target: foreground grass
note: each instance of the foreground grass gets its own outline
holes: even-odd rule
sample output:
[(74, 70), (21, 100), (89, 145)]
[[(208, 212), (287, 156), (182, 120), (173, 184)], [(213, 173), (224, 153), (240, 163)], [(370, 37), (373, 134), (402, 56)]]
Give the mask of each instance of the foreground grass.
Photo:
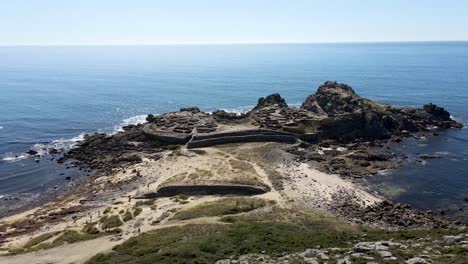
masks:
[[(266, 254), (278, 254), (284, 252), (294, 252), (303, 250), (312, 246), (319, 245), (323, 247), (344, 246), (360, 231), (352, 226), (340, 222), (332, 218), (314, 214), (300, 214), (299, 217), (286, 210), (277, 209), (267, 214), (259, 214), (257, 219), (230, 216), (233, 223), (228, 225), (224, 224), (194, 224), (157, 230), (150, 233), (146, 233), (130, 239), (121, 245), (115, 247), (112, 253), (106, 255), (98, 254), (87, 263), (213, 263), (217, 260), (233, 255), (238, 255), (265, 251)], [(186, 216), (203, 215), (200, 213), (213, 212), (220, 213), (225, 212), (225, 208), (221, 209), (209, 203), (194, 209)]]
[[(308, 211), (301, 211), (294, 209), (281, 209), (276, 207), (267, 212), (226, 216), (222, 220), (231, 224), (196, 224), (160, 229), (150, 233), (145, 233), (130, 239), (114, 248), (110, 254), (98, 254), (86, 263), (99, 263), (213, 263), (220, 259), (252, 253), (258, 253), (263, 252), (268, 255), (275, 256), (284, 253), (300, 252), (308, 248), (314, 248), (318, 246), (325, 248), (337, 247), (342, 248), (351, 248), (356, 242), (365, 241), (394, 240), (399, 241), (424, 237), (437, 239), (445, 235), (454, 234), (461, 231), (441, 230), (388, 231), (375, 229), (371, 229), (345, 223), (331, 217)], [(457, 255), (451, 262), (456, 264), (459, 258), (462, 262), (467, 252), (458, 252), (454, 249)], [(206, 212), (206, 207), (200, 207), (200, 212)], [(404, 257), (411, 257), (411, 253), (405, 253)], [(199, 215), (193, 211), (190, 216)]]
[(10, 254), (21, 254), (40, 250), (53, 248), (58, 246), (94, 239), (107, 234), (102, 232), (87, 233), (79, 232), (75, 230), (67, 230), (56, 238), (49, 242), (45, 242), (58, 234), (60, 232), (47, 233), (34, 238), (27, 242), (24, 246), (20, 248), (16, 248), (10, 251)]
[(202, 217), (220, 216), (225, 215), (242, 213), (251, 211), (255, 209), (275, 204), (275, 202), (262, 199), (254, 198), (225, 198), (219, 200), (202, 204), (194, 207), (187, 210), (182, 211), (176, 214), (172, 219), (175, 220), (184, 220), (197, 218)]
[(268, 254), (277, 254), (283, 252), (293, 252), (303, 250), (313, 244), (327, 246), (340, 246), (345, 241), (351, 239), (352, 233), (332, 231), (332, 227), (318, 223), (310, 223), (306, 225), (298, 225), (282, 223), (271, 224), (242, 222), (227, 226), (223, 225), (190, 225), (163, 229), (153, 233), (143, 234), (127, 241), (121, 245), (115, 247), (113, 252), (107, 255), (97, 255), (87, 263), (208, 263), (212, 263), (227, 256), (244, 254), (264, 251)]

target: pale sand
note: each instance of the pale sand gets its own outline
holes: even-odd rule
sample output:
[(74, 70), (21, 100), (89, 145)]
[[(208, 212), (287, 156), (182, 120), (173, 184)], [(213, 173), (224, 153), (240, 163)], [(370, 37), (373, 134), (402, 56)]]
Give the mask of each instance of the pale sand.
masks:
[(338, 175), (324, 173), (312, 168), (307, 163), (301, 163), (296, 166), (284, 165), (280, 166), (278, 170), (288, 179), (285, 183), (285, 188), (284, 193), (289, 197), (297, 202), (301, 202), (302, 204), (315, 209), (325, 209), (324, 205), (333, 204), (333, 196), (341, 193), (352, 194), (356, 198), (355, 202), (364, 206), (372, 205), (383, 200), (382, 199), (368, 192), (363, 188), (349, 181), (342, 178)]
[[(98, 184), (109, 180), (115, 182), (131, 179), (134, 175), (133, 170), (139, 171), (143, 180), (143, 184), (137, 188), (128, 192), (120, 191), (119, 198), (110, 203), (79, 214), (83, 217), (74, 222), (70, 215), (58, 224), (49, 224), (33, 234), (29, 234), (16, 237), (3, 246), (12, 248), (21, 246), (31, 238), (47, 232), (69, 230), (80, 230), (89, 221), (95, 221), (101, 217), (103, 211), (107, 206), (112, 208), (111, 214), (117, 214), (122, 210), (132, 210), (136, 202), (136, 198), (128, 202), (128, 196), (135, 197), (148, 193), (155, 192), (160, 185), (175, 175), (194, 172), (201, 169), (221, 171), (223, 175), (213, 175), (214, 179), (229, 182), (236, 176), (229, 164), (229, 160), (242, 158), (238, 153), (251, 153), (255, 148), (269, 143), (254, 143), (233, 146), (228, 148), (204, 148), (205, 154), (199, 155), (183, 148), (177, 156), (166, 155), (158, 161), (145, 159), (143, 163), (128, 167), (125, 171), (120, 171), (110, 175), (96, 179), (93, 184)], [(181, 204), (170, 198), (160, 198), (156, 200), (155, 207), (143, 206), (141, 214), (132, 220), (120, 227), (123, 231), (122, 235), (108, 236), (40, 251), (13, 256), (0, 257), (0, 263), (83, 263), (91, 257), (101, 252), (108, 252), (114, 246), (138, 234), (138, 230), (145, 232), (165, 227), (182, 225), (188, 223), (218, 223), (218, 217), (209, 217), (177, 222), (168, 220), (178, 211), (221, 198), (218, 196), (206, 196), (202, 197), (191, 197), (188, 204)], [(323, 173), (311, 168), (306, 164), (278, 164), (277, 170), (285, 178), (283, 191), (275, 191), (261, 161), (257, 162), (250, 159), (245, 161), (253, 166), (253, 182), (260, 182), (271, 187), (272, 191), (255, 197), (274, 200), (281, 206), (288, 206), (292, 200), (294, 204), (299, 203), (314, 208), (320, 208), (320, 205), (332, 202), (332, 195), (339, 190), (354, 193), (361, 203), (368, 205), (380, 201), (378, 197), (372, 195), (348, 181), (342, 179), (338, 176)], [(3, 219), (0, 223), (11, 222), (23, 219), (33, 212), (34, 210)], [(169, 216), (155, 225), (151, 223), (164, 214)], [(72, 200), (67, 203), (69, 206), (78, 204), (78, 200)]]

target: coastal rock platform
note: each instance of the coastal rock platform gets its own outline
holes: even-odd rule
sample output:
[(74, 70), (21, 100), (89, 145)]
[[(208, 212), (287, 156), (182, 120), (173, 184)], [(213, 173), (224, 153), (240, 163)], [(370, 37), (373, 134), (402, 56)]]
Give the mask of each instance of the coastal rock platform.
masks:
[[(399, 263), (429, 258), (440, 264), (447, 260), (463, 260), (466, 256), (466, 227), (461, 223), (434, 213), (415, 210), (408, 205), (394, 203), (362, 185), (362, 179), (383, 170), (399, 167), (405, 162), (405, 157), (392, 152), (388, 144), (398, 144), (406, 138), (430, 134), (435, 129), (461, 128), (461, 124), (451, 119), (448, 111), (431, 103), (420, 108), (391, 106), (360, 97), (349, 85), (326, 81), (298, 107), (290, 107), (278, 93), (258, 99), (258, 105), (247, 113), (237, 114), (219, 110), (209, 113), (194, 107), (183, 108), (175, 112), (147, 115), (146, 123), (126, 126), (118, 133), (86, 135), (83, 141), (57, 159), (58, 163), (69, 161), (91, 174), (76, 188), (40, 207), (0, 219), (0, 262), (11, 263), (86, 263), (137, 263), (141, 256), (149, 257), (155, 263), (192, 263), (194, 259), (200, 263), (237, 263), (244, 260), (250, 263), (290, 263), (296, 260), (314, 263), (328, 260), (332, 263), (363, 263), (368, 260)], [(456, 242), (447, 247), (431, 246), (434, 241), (444, 241), (444, 236)]]

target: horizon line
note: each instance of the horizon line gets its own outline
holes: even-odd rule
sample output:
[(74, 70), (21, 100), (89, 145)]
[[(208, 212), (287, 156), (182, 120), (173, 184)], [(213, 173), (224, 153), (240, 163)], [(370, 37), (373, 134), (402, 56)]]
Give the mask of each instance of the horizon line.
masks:
[(117, 47), (122, 46), (194, 46), (227, 45), (290, 45), (325, 44), (385, 44), (412, 43), (445, 43), (464, 42), (468, 42), (468, 38), (467, 40), (412, 40), (404, 41), (406, 40), (388, 41), (334, 41), (312, 42), (190, 42), (158, 43), (118, 43), (114, 44), (108, 43), (50, 43), (12, 44), (0, 44), (0, 47), (42, 47), (63, 46), (67, 46), (71, 47), (76, 46), (113, 46)]

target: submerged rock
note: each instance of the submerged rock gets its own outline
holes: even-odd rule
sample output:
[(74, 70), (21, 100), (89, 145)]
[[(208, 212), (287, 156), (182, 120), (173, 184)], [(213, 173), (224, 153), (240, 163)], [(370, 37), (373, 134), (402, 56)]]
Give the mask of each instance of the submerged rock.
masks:
[(29, 150), (25, 153), (30, 155), (31, 155), (31, 156), (39, 154), (38, 153), (38, 152), (34, 150)]

